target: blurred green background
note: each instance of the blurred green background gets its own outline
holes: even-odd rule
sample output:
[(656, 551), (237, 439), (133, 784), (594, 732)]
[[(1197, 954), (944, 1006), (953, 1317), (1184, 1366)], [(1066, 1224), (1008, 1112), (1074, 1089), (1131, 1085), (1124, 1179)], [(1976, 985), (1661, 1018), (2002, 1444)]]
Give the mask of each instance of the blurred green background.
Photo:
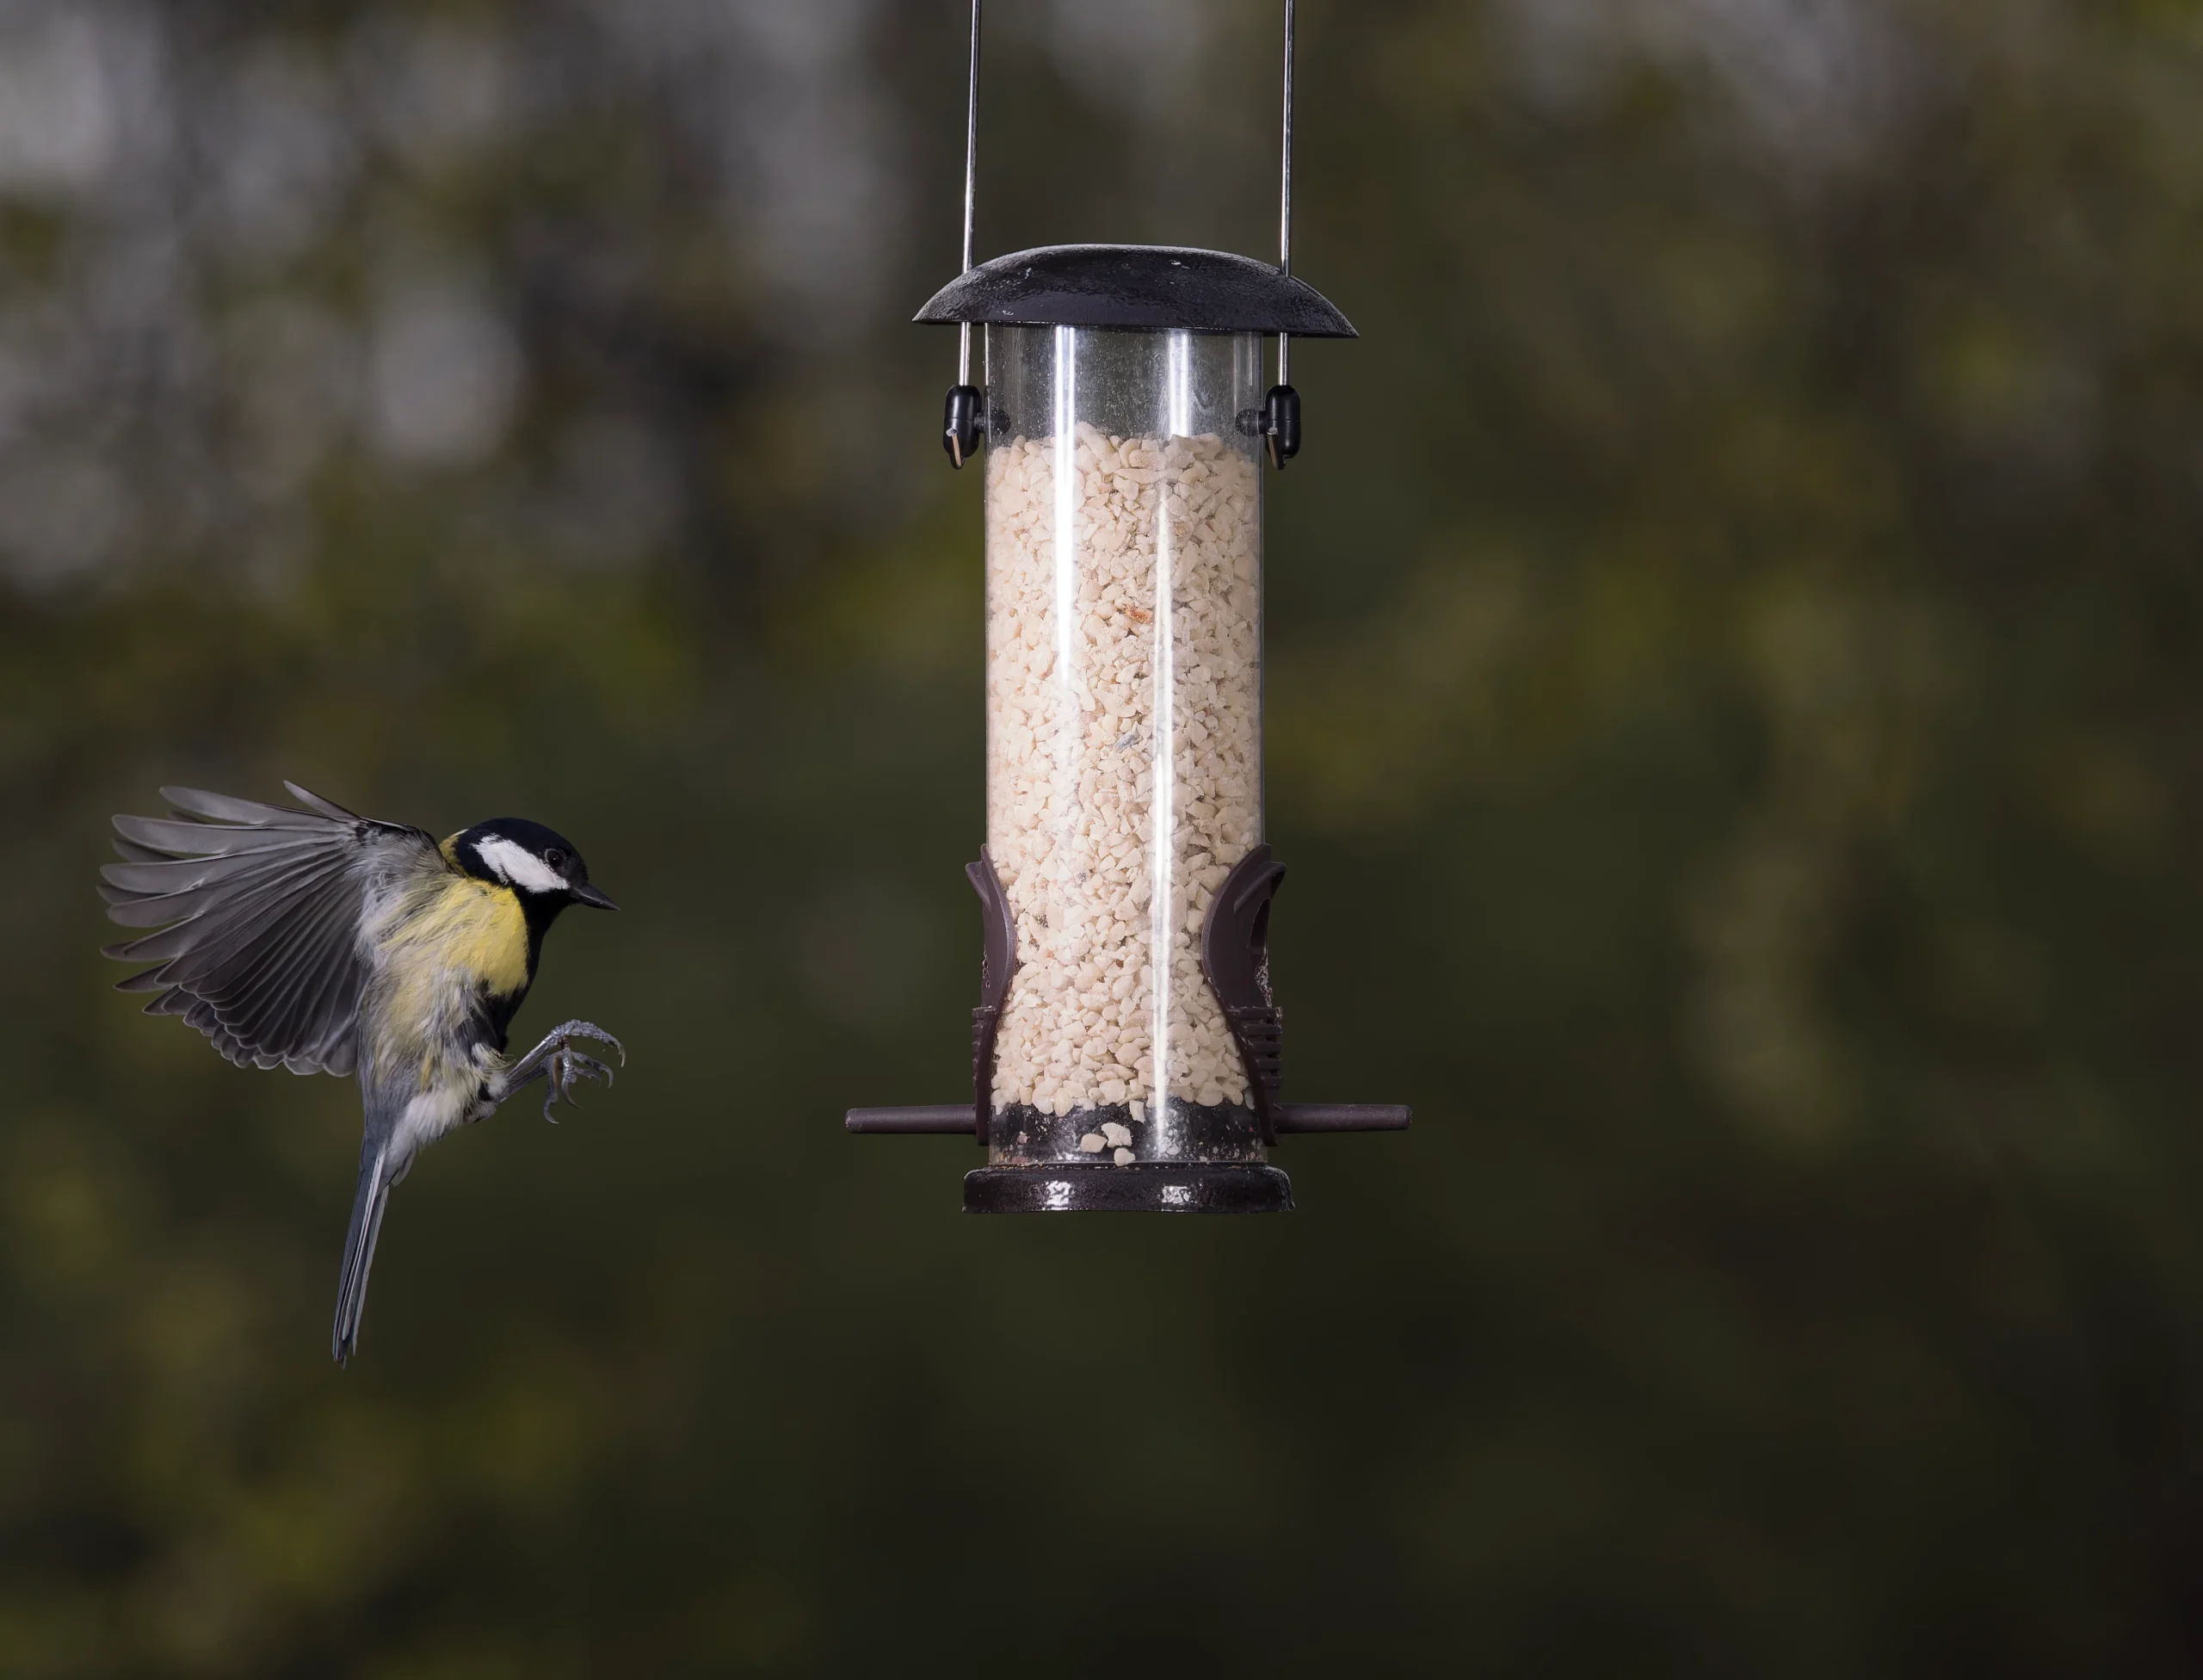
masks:
[[(958, 0), (468, 0), (448, 4), (12, 0), (0, 5), (0, 1674), (478, 1677), (715, 1673), (2194, 1674), (2202, 1665), (2203, 886), (2203, 9), (2189, 3), (1538, 0), (1304, 5), (1297, 265), (1363, 332), (1296, 355), (1309, 447), (1270, 486), (1270, 835), (1293, 871), (1275, 929), (1293, 1097), (1413, 1102), (1410, 1135), (1287, 1145), (1302, 1211), (1278, 1221), (976, 1221), (957, 1213), (968, 1146), (843, 1135), (848, 1104), (952, 1100), (966, 1088), (981, 802), (979, 486), (935, 441), (953, 340), (904, 323), (955, 265), (964, 13)], [(358, 1129), (349, 1084), (239, 1071), (113, 991), (94, 880), (108, 818), (176, 781), (266, 797), (281, 778), (438, 832), (514, 812), (570, 832), (626, 913), (562, 924), (520, 1033), (584, 1014), (625, 1036), (632, 1069), (553, 1130), (525, 1102), (433, 1152), (396, 1200), (355, 1368), (324, 1354)], [(981, 254), (1082, 238), (1273, 249), (1275, 15), (1258, 0), (996, 0), (982, 120)]]

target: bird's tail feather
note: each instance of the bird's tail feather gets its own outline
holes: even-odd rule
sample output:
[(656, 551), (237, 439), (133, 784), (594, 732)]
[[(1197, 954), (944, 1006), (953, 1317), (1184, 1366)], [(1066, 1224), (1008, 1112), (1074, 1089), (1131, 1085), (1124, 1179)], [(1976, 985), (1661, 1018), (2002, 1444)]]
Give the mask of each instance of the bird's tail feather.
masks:
[(342, 1267), (332, 1341), (332, 1357), (345, 1365), (355, 1350), (367, 1283), (380, 1230), (396, 1175), (391, 1171), (387, 1146), (370, 1144), (363, 1153)]

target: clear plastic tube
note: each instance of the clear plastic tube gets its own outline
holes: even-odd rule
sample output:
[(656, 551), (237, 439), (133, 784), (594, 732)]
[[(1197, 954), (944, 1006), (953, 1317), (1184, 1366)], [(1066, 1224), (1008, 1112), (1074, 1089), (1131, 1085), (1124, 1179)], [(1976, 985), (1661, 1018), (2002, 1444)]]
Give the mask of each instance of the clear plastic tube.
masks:
[(990, 431), (985, 460), (988, 680), (987, 844), (1016, 922), (1016, 963), (997, 1042), (990, 1157), (1001, 1164), (1262, 1159), (1247, 1075), (1200, 966), (1200, 932), (1217, 883), (1262, 837), (1260, 450), (1249, 422), (1262, 399), (1262, 343), (1257, 335), (989, 325), (984, 335)]

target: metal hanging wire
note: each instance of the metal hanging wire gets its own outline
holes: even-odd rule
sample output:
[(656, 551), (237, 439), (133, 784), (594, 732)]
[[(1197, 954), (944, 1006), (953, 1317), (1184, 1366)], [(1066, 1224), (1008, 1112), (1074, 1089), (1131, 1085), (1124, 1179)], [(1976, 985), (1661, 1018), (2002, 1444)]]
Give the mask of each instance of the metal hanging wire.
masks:
[[(1260, 430), (1269, 460), (1280, 471), (1298, 454), (1300, 445), (1300, 411), (1299, 398), (1290, 382), (1290, 333), (1278, 332), (1276, 384), (1266, 394), (1260, 418)], [(1296, 0), (1284, 0), (1280, 173), (1280, 275), (1291, 278), (1293, 153)]]
[[(1280, 272), (1291, 275), (1294, 44), (1296, 16), (1296, 0), (1284, 0), (1284, 30), (1281, 110), (1280, 244)], [(1289, 386), (1289, 334), (1279, 333), (1277, 384)]]
[[(958, 382), (947, 393), (943, 413), (942, 442), (953, 466), (960, 469), (978, 449), (984, 438), (983, 394), (971, 384), (972, 326), (968, 321), (960, 323)], [(982, 13), (981, 0), (972, 0), (967, 88), (962, 244), (962, 271), (968, 273), (974, 265), (977, 136)]]
[[(972, 0), (968, 70), (961, 258), (963, 271), (967, 272), (974, 266), (976, 195), (976, 151), (981, 50), (982, 0)], [(970, 385), (972, 324), (965, 322), (960, 325), (959, 386)]]

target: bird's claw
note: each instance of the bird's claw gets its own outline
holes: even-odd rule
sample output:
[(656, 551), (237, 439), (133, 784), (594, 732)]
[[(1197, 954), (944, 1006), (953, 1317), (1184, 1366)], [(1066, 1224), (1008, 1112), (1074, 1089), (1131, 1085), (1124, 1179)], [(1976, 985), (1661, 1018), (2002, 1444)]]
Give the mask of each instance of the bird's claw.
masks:
[(579, 1106), (574, 1089), (578, 1079), (602, 1080), (609, 1088), (614, 1081), (614, 1070), (601, 1060), (564, 1045), (552, 1054), (546, 1065), (547, 1092), (544, 1108), (545, 1119), (556, 1125), (557, 1121), (551, 1111), (553, 1104), (562, 1100), (571, 1106)]
[(573, 1022), (559, 1030), (566, 1036), (583, 1038), (610, 1046), (618, 1056), (620, 1067), (625, 1065), (626, 1058), (624, 1046), (616, 1037), (603, 1029), (586, 1022)]
[(578, 1081), (602, 1079), (609, 1088), (614, 1079), (614, 1070), (604, 1062), (574, 1047), (573, 1041), (579, 1039), (601, 1043), (614, 1050), (623, 1067), (626, 1058), (624, 1047), (614, 1036), (589, 1022), (577, 1020), (566, 1022), (550, 1034), (512, 1071), (514, 1083), (522, 1082), (540, 1072), (544, 1075), (548, 1088), (544, 1105), (545, 1120), (557, 1124), (551, 1109), (560, 1101), (576, 1104), (574, 1088)]

